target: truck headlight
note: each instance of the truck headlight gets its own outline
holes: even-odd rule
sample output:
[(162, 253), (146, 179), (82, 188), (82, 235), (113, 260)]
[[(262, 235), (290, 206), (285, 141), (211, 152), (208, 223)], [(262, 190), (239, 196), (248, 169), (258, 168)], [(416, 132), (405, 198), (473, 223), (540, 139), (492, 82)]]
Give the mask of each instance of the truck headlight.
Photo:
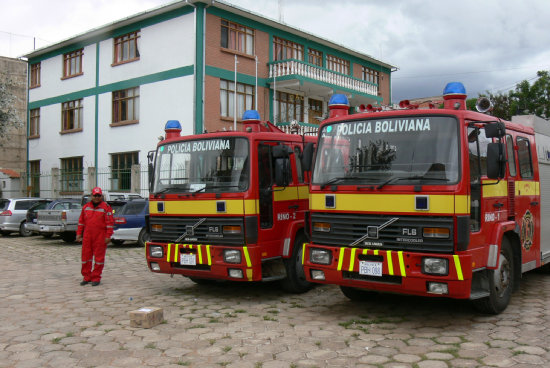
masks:
[(238, 250), (227, 249), (223, 251), (224, 262), (229, 263), (237, 264), (241, 263), (241, 252)]
[(163, 256), (163, 248), (160, 246), (149, 246), (149, 253), (150, 257), (155, 258), (162, 258)]
[(450, 229), (446, 228), (423, 228), (423, 237), (428, 238), (448, 239), (450, 235)]
[(318, 264), (329, 265), (331, 262), (331, 252), (323, 249), (316, 248), (312, 248), (310, 251), (310, 261), (313, 263)]
[(330, 232), (331, 228), (331, 227), (330, 223), (320, 222), (314, 222), (312, 225), (312, 227), (313, 231), (322, 232)]
[(444, 275), (442, 276), (448, 275), (448, 260), (443, 258), (422, 258), (422, 273), (426, 274), (435, 275)]

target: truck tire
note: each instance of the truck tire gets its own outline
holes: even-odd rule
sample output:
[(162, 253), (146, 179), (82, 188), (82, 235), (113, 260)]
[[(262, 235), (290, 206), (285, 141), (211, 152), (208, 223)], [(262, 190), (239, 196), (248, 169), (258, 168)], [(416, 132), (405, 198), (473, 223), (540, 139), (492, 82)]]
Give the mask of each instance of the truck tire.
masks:
[(475, 308), (484, 313), (491, 314), (498, 314), (505, 310), (510, 301), (514, 285), (515, 274), (516, 272), (512, 248), (508, 238), (503, 237), (500, 252), (498, 268), (494, 270), (489, 270), (489, 288), (490, 295), (486, 297), (472, 301)]
[(19, 232), (20, 236), (24, 237), (28, 237), (32, 235), (32, 232), (26, 228), (26, 221), (23, 221), (20, 225)]
[(287, 277), (281, 281), (281, 285), (284, 291), (294, 293), (303, 293), (309, 290), (313, 287), (313, 284), (307, 281), (306, 279), (302, 261), (302, 253), (303, 245), (306, 240), (304, 234), (298, 234), (294, 243), (292, 254), (290, 258), (284, 260), (284, 263), (286, 270)]
[(60, 235), (63, 241), (66, 242), (70, 243), (75, 241), (76, 237), (76, 233), (72, 232), (61, 232)]
[(145, 247), (145, 242), (149, 241), (150, 239), (150, 235), (146, 228), (144, 228), (146, 227), (142, 228), (138, 236), (138, 245), (141, 247)]
[(340, 286), (340, 288), (343, 294), (349, 299), (353, 301), (368, 301), (373, 300), (377, 293), (375, 292), (360, 289), (351, 287)]

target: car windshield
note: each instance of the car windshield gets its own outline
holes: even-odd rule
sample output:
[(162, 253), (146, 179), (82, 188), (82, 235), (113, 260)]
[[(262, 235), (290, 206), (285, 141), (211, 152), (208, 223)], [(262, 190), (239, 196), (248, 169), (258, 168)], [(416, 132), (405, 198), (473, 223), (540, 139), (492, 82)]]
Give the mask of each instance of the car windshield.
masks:
[(118, 215), (124, 216), (125, 215), (136, 215), (142, 213), (145, 207), (149, 203), (142, 201), (138, 201), (140, 202), (129, 202), (119, 211)]
[(167, 144), (159, 147), (156, 158), (155, 183), (153, 193), (168, 192), (241, 192), (248, 189), (249, 175), (249, 149), (248, 140), (244, 138), (226, 137), (200, 140), (193, 140)]
[(397, 184), (417, 184), (444, 185), (457, 182), (459, 175), (458, 122), (456, 118), (443, 116), (412, 116), (408, 117), (390, 117), (378, 120), (348, 121), (325, 126), (321, 130), (312, 183), (320, 185), (355, 185), (359, 184), (374, 185), (380, 188), (386, 185)]

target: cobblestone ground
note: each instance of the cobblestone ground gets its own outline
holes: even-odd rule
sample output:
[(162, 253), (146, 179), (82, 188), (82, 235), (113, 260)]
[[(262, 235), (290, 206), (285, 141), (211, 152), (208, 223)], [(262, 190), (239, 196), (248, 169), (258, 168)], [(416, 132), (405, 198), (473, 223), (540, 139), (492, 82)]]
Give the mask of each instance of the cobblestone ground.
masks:
[[(145, 265), (143, 249), (132, 246), (109, 247), (102, 283), (99, 287), (80, 286), (80, 246), (64, 244), (61, 239), (0, 237), (0, 367), (243, 367), (248, 368), (303, 367), (412, 367), (423, 368), (456, 367), (550, 367), (550, 275), (538, 271), (524, 275), (522, 289), (513, 296), (512, 304), (499, 316), (479, 315), (467, 302), (391, 295), (381, 295), (369, 302), (355, 303), (346, 299), (336, 286), (320, 286), (303, 295), (284, 294), (275, 284), (228, 284), (200, 286), (183, 277), (152, 274)], [(164, 308), (164, 323), (150, 329), (130, 328), (128, 312), (147, 306)]]

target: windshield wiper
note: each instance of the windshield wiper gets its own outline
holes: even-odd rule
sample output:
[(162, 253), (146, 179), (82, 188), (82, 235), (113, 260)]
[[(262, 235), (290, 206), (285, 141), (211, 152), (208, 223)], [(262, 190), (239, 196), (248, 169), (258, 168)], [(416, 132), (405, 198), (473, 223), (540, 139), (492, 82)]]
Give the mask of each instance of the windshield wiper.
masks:
[(424, 174), (426, 175), (422, 175), (402, 176), (392, 177), (383, 182), (375, 188), (380, 189), (389, 184), (402, 180), (424, 180), (422, 179), (441, 181), (448, 181), (450, 180), (446, 178), (430, 177), (431, 176)]
[(162, 189), (159, 191), (152, 194), (155, 195), (155, 196), (160, 194), (165, 193), (169, 191), (177, 189), (177, 188), (172, 187), (169, 187)]
[(338, 177), (335, 177), (322, 184), (321, 184), (320, 188), (321, 190), (325, 188), (327, 186), (335, 183), (342, 180), (351, 179), (363, 179), (362, 177), (356, 176), (342, 176)]

